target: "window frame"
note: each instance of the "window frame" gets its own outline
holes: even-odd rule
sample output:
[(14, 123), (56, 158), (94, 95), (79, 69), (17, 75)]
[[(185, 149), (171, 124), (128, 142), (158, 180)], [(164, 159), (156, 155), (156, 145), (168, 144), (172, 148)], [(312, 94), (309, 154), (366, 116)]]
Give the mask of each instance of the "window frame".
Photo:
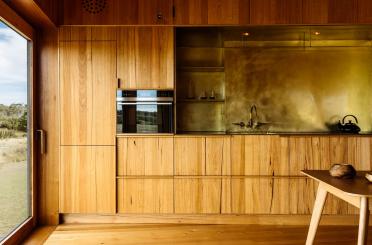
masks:
[(22, 36), (29, 42), (28, 47), (29, 51), (28, 58), (29, 71), (28, 72), (28, 127), (29, 167), (29, 184), (31, 185), (29, 189), (31, 196), (30, 217), (27, 219), (8, 235), (4, 240), (0, 241), (0, 244), (15, 244), (19, 243), (29, 235), (35, 227), (37, 223), (37, 194), (36, 171), (36, 160), (35, 133), (36, 118), (35, 113), (36, 100), (34, 95), (36, 90), (36, 73), (35, 69), (36, 59), (36, 33), (34, 28), (7, 5), (4, 1), (0, 1), (0, 20)]

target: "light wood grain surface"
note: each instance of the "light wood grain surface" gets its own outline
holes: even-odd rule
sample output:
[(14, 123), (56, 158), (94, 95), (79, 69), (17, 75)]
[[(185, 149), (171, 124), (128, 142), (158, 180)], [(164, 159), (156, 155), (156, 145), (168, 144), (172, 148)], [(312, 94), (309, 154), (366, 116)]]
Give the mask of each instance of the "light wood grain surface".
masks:
[[(138, 244), (203, 244), (267, 244), (285, 244), (292, 245), (304, 244), (306, 236), (307, 227), (303, 226), (280, 226), (263, 226), (241, 225), (158, 225), (151, 224), (147, 225), (108, 225), (64, 225), (58, 226), (45, 243), (46, 245), (59, 244), (120, 244), (129, 244), (133, 245)], [(356, 240), (355, 233), (357, 227), (343, 226), (338, 227), (321, 227), (315, 242), (318, 244), (331, 244), (344, 245), (355, 244)], [(368, 242), (372, 242), (371, 238)]]

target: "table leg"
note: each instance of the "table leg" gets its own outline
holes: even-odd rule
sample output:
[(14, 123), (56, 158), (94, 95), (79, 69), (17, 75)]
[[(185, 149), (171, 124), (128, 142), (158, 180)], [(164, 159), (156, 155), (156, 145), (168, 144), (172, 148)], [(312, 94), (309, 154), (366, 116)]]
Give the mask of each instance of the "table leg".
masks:
[(360, 215), (359, 222), (358, 241), (357, 245), (366, 245), (367, 243), (368, 228), (369, 218), (369, 211), (368, 198), (366, 197), (361, 197), (360, 202)]
[(311, 219), (310, 226), (308, 232), (306, 243), (306, 245), (312, 245), (314, 241), (316, 233), (321, 217), (321, 216), (326, 199), (327, 195), (327, 191), (319, 184), (316, 198)]

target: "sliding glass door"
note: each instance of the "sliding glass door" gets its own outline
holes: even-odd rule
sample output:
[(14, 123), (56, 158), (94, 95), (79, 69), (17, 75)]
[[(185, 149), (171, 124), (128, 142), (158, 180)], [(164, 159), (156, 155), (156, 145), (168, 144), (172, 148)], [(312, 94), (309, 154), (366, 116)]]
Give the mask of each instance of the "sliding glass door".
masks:
[(32, 177), (31, 144), (29, 134), (31, 113), (30, 92), (30, 87), (31, 47), (32, 43), (0, 20), (0, 242), (4, 239), (32, 216)]

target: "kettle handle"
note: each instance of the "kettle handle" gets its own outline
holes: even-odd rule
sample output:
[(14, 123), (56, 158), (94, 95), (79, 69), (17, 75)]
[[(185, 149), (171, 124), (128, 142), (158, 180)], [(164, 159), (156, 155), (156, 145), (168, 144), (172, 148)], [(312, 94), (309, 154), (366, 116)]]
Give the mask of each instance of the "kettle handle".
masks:
[(348, 117), (353, 117), (354, 118), (356, 123), (358, 124), (358, 120), (356, 116), (349, 114), (350, 115), (346, 115), (342, 120), (342, 124), (345, 124), (345, 119)]

